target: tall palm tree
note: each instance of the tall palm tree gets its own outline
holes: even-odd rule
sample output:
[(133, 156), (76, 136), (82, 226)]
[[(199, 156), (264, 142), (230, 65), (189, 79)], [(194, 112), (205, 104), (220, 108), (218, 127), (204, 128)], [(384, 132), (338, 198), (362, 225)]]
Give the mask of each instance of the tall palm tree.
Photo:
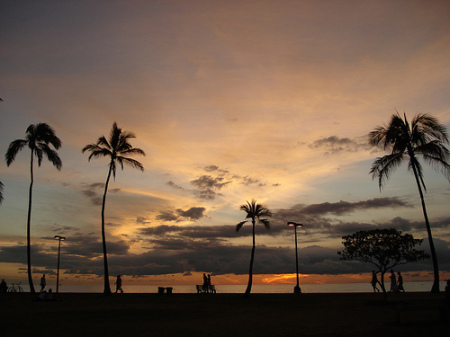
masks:
[(102, 226), (101, 224), (104, 262), (104, 294), (108, 295), (111, 294), (107, 257), (107, 252), (105, 234), (105, 210), (106, 196), (111, 175), (112, 174), (115, 180), (117, 162), (123, 171), (123, 165), (126, 164), (143, 171), (145, 167), (139, 162), (127, 156), (132, 155), (145, 155), (144, 151), (138, 148), (133, 148), (128, 140), (136, 137), (133, 133), (125, 131), (118, 127), (116, 121), (114, 123), (108, 140), (103, 136), (98, 139), (97, 143), (86, 145), (82, 150), (83, 154), (86, 151), (90, 151), (89, 162), (91, 158), (106, 157), (110, 158), (109, 168), (104, 190), (101, 215)]
[[(252, 232), (253, 242), (250, 262), (249, 273), (249, 278), (247, 288), (244, 294), (245, 297), (249, 297), (251, 291), (252, 285), (253, 267), (255, 252), (255, 225), (257, 221), (262, 223), (266, 229), (270, 229), (270, 222), (262, 217), (271, 217), (272, 215), (271, 211), (264, 206), (258, 203), (254, 200), (252, 200), (251, 203), (247, 201), (247, 203), (240, 206), (240, 209), (246, 212), (246, 219), (251, 219), (252, 225)], [(242, 228), (243, 224), (250, 220), (246, 220), (239, 223), (236, 227), (236, 231), (238, 231)]]
[(450, 178), (450, 166), (446, 160), (449, 154), (449, 150), (444, 145), (449, 143), (445, 126), (439, 123), (437, 119), (427, 114), (419, 114), (414, 117), (410, 126), (405, 113), (403, 120), (397, 112), (397, 115), (393, 115), (389, 124), (383, 126), (379, 126), (369, 134), (369, 143), (372, 145), (384, 144), (384, 149), (391, 149), (391, 153), (382, 157), (378, 157), (374, 162), (370, 171), (373, 178), (378, 177), (379, 186), (381, 191), (383, 184), (389, 177), (391, 172), (401, 164), (404, 160), (408, 159), (408, 169), (412, 171), (414, 175), (418, 189), (422, 205), (432, 258), (434, 273), (434, 281), (431, 292), (439, 292), (439, 274), (438, 263), (425, 203), (422, 187), (425, 192), (426, 188), (424, 181), (422, 166), (417, 158), (421, 156), (424, 161), (436, 167), (440, 167), (447, 178)]
[(28, 146), (31, 151), (30, 172), (31, 180), (29, 190), (29, 202), (27, 224), (27, 249), (28, 279), (31, 293), (35, 293), (32, 277), (31, 268), (31, 257), (30, 230), (31, 220), (32, 198), (32, 191), (34, 178), (33, 175), (33, 162), (35, 155), (38, 160), (38, 166), (41, 166), (43, 155), (46, 155), (49, 161), (59, 170), (62, 168), (62, 162), (55, 150), (59, 149), (61, 145), (61, 141), (56, 135), (53, 129), (45, 123), (38, 123), (29, 126), (26, 131), (26, 139), (18, 139), (10, 143), (9, 147), (5, 156), (6, 161), (8, 166), (14, 161), (17, 154), (24, 146)]

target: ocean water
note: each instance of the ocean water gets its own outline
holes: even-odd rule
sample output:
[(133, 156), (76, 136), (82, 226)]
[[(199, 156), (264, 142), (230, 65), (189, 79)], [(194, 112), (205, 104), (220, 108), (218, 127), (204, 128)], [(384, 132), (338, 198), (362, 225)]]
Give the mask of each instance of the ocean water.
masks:
[[(341, 284), (299, 284), (303, 293), (357, 293), (372, 292), (373, 290), (369, 283), (343, 283)], [(284, 284), (280, 285), (252, 285), (252, 293), (271, 294), (293, 293), (294, 284)], [(66, 285), (62, 284), (59, 288), (60, 293), (66, 292), (75, 293), (103, 293), (103, 284), (93, 285)], [(125, 293), (158, 293), (158, 288), (162, 285), (128, 285), (124, 284), (122, 287)], [(406, 292), (429, 292), (433, 286), (430, 280), (425, 282), (405, 282), (404, 287)], [(244, 293), (246, 289), (246, 285), (216, 285), (216, 289), (217, 293)], [(173, 287), (173, 293), (196, 293), (196, 289), (195, 285), (171, 285), (169, 284), (164, 287)], [(441, 292), (445, 289), (446, 282), (440, 282)], [(110, 285), (113, 292), (115, 290), (114, 286)], [(390, 284), (387, 284), (387, 290)]]

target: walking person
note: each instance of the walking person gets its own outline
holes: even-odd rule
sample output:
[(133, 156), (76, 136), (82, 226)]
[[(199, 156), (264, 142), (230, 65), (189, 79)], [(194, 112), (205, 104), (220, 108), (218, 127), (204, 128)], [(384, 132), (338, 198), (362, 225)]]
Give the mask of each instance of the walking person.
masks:
[(122, 282), (121, 275), (118, 275), (115, 283), (116, 287), (116, 289), (115, 293), (118, 293), (120, 290), (120, 293), (123, 293), (122, 286)]
[(391, 275), (389, 277), (391, 280), (390, 292), (397, 292), (397, 283), (396, 276), (393, 270), (391, 270)]
[(400, 272), (398, 272), (397, 282), (398, 286), (397, 285), (397, 289), (400, 293), (400, 291), (405, 292), (403, 285), (403, 278)]
[(46, 286), (46, 282), (45, 273), (40, 280), (40, 285), (41, 287), (40, 292), (43, 292)]
[(372, 271), (372, 278), (371, 282), (370, 282), (373, 288), (374, 292), (378, 292), (380, 291), (377, 287), (377, 285), (378, 281), (377, 276), (375, 271)]

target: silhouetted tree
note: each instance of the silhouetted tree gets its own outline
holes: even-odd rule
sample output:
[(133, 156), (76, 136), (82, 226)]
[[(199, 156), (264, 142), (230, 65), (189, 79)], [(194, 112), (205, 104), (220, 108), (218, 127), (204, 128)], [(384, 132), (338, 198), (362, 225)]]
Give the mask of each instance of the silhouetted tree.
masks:
[[(246, 297), (250, 296), (252, 285), (253, 267), (255, 252), (255, 227), (256, 221), (260, 222), (264, 225), (266, 229), (270, 229), (270, 222), (263, 217), (272, 217), (272, 212), (264, 206), (259, 204), (254, 200), (252, 200), (251, 203), (247, 201), (247, 203), (240, 206), (240, 209), (247, 213), (246, 219), (251, 219), (252, 225), (252, 234), (253, 242), (250, 262), (249, 273), (249, 278), (247, 288), (244, 295)], [(242, 228), (243, 224), (250, 220), (246, 220), (239, 223), (236, 227), (236, 231), (238, 231)]]
[(109, 157), (110, 159), (109, 168), (104, 190), (102, 205), (101, 218), (102, 223), (101, 227), (102, 233), (102, 239), (104, 262), (104, 293), (108, 295), (111, 294), (107, 257), (107, 253), (105, 233), (105, 210), (106, 196), (111, 175), (112, 174), (115, 180), (117, 162), (123, 171), (123, 165), (126, 164), (143, 171), (144, 169), (143, 165), (139, 162), (129, 157), (131, 155), (145, 155), (144, 151), (138, 148), (133, 148), (128, 140), (136, 137), (133, 133), (125, 131), (118, 127), (116, 121), (114, 123), (108, 140), (103, 136), (98, 139), (97, 143), (88, 145), (83, 148), (81, 152), (90, 151), (89, 160), (94, 157)]
[(369, 134), (369, 144), (376, 145), (383, 144), (385, 150), (390, 148), (391, 154), (376, 159), (370, 171), (374, 178), (378, 177), (380, 191), (385, 180), (389, 178), (390, 173), (401, 164), (404, 160), (408, 159), (408, 169), (413, 172), (419, 192), (428, 236), (433, 265), (434, 275), (434, 281), (431, 292), (439, 292), (439, 271), (437, 258), (432, 236), (430, 224), (428, 218), (422, 187), (426, 192), (426, 187), (424, 181), (422, 167), (418, 159), (419, 155), (428, 163), (436, 167), (440, 167), (445, 176), (450, 180), (450, 165), (446, 162), (449, 152), (445, 145), (449, 143), (445, 126), (439, 123), (437, 119), (427, 114), (418, 114), (413, 119), (411, 125), (407, 122), (406, 113), (403, 120), (398, 114), (392, 116), (390, 123), (385, 126), (379, 126)]
[(0, 182), (0, 204), (2, 203), (3, 199), (3, 186), (4, 186), (2, 182)]
[(32, 277), (31, 268), (31, 245), (30, 232), (31, 220), (32, 198), (32, 191), (34, 178), (33, 175), (33, 162), (35, 155), (38, 160), (38, 166), (41, 166), (43, 155), (46, 155), (49, 161), (59, 170), (62, 168), (62, 162), (55, 150), (59, 149), (61, 145), (61, 141), (56, 135), (53, 129), (45, 123), (38, 123), (29, 126), (26, 131), (26, 139), (18, 139), (10, 143), (9, 147), (5, 156), (6, 161), (8, 166), (14, 161), (17, 154), (24, 146), (28, 146), (31, 151), (30, 172), (31, 180), (29, 190), (29, 202), (27, 224), (27, 249), (28, 279), (31, 293), (35, 293)]
[(376, 230), (359, 231), (351, 235), (342, 237), (345, 249), (337, 253), (341, 256), (341, 260), (355, 260), (370, 263), (376, 267), (376, 273), (381, 272), (381, 287), (386, 297), (386, 292), (384, 284), (384, 276), (386, 272), (396, 266), (424, 259), (428, 257), (423, 250), (418, 250), (414, 247), (421, 244), (423, 240), (414, 238), (411, 234), (403, 234), (395, 229), (374, 229)]

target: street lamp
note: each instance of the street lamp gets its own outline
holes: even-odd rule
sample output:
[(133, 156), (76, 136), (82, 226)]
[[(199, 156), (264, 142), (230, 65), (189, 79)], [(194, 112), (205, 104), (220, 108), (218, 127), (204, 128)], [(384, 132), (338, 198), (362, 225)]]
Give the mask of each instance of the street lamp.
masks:
[(56, 294), (58, 293), (59, 287), (59, 277), (60, 259), (60, 253), (61, 241), (65, 241), (66, 239), (66, 238), (62, 236), (56, 235), (54, 238), (54, 239), (59, 241), (58, 247), (58, 251), (57, 268), (57, 279), (56, 290)]
[(298, 223), (292, 222), (288, 222), (287, 225), (291, 227), (294, 227), (295, 237), (295, 243), (296, 261), (296, 274), (297, 284), (294, 288), (294, 294), (299, 294), (301, 293), (301, 289), (299, 285), (299, 281), (298, 262), (297, 241), (297, 227), (303, 227), (303, 225)]

